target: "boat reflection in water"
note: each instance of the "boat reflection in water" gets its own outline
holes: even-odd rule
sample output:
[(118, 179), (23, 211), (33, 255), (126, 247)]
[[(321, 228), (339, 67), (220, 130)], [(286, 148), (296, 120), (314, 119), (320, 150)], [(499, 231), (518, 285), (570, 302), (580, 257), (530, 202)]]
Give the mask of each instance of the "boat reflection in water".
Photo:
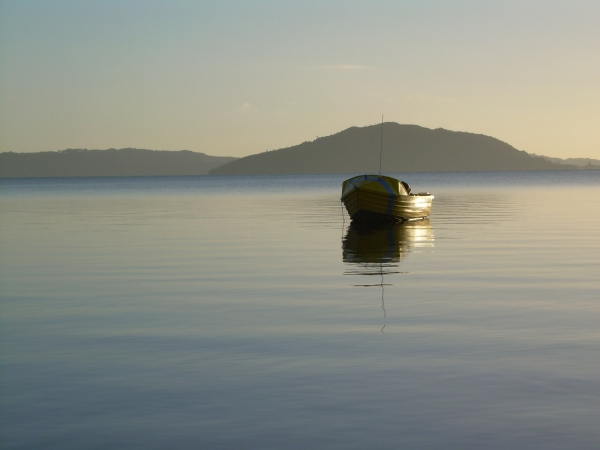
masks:
[[(389, 283), (391, 275), (402, 273), (400, 269), (400, 263), (414, 248), (425, 247), (434, 247), (434, 234), (428, 219), (418, 221), (392, 224), (374, 225), (365, 228), (354, 222), (349, 225), (342, 242), (343, 256), (343, 261), (346, 265), (345, 275), (366, 276), (375, 276), (380, 278), (353, 285), (359, 287), (381, 287), (381, 304), (384, 319), (386, 316), (384, 297), (385, 287), (393, 285), (384, 282), (384, 276), (388, 276)], [(384, 323), (382, 330), (386, 327)]]

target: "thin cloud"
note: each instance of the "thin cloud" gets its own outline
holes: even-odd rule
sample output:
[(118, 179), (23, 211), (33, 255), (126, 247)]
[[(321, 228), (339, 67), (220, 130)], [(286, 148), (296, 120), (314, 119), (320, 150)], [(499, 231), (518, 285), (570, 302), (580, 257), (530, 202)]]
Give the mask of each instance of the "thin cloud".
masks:
[(309, 70), (322, 70), (341, 71), (345, 71), (368, 70), (372, 70), (373, 67), (363, 65), (351, 64), (339, 64), (335, 65), (326, 65), (307, 68)]
[(451, 103), (456, 102), (456, 99), (452, 97), (442, 96), (436, 95), (432, 95), (426, 92), (415, 92), (405, 97), (405, 100), (411, 102), (430, 102)]
[(251, 108), (251, 104), (248, 102), (246, 102), (236, 109), (241, 113), (245, 113), (249, 111)]
[(234, 114), (247, 114), (253, 112), (257, 112), (260, 110), (254, 106), (249, 102), (244, 102), (244, 103), (237, 107), (229, 111), (229, 113)]
[(343, 71), (350, 70), (370, 70), (371, 68), (367, 66), (361, 65), (346, 64), (342, 65), (328, 65), (324, 66), (325, 69), (332, 70), (345, 70)]

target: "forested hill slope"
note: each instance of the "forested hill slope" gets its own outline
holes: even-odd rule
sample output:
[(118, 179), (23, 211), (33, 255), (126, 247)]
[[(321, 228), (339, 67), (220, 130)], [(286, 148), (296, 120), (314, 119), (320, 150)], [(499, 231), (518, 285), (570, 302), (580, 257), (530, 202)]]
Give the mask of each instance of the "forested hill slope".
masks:
[(10, 152), (0, 153), (0, 177), (79, 177), (102, 176), (151, 176), (206, 175), (209, 170), (236, 159), (232, 157), (219, 157), (186, 150), (178, 151), (158, 151), (129, 148), (123, 149), (94, 150), (80, 149), (69, 149), (57, 152), (17, 153)]
[[(565, 170), (571, 167), (552, 162), (542, 157), (533, 156), (493, 137), (471, 133), (450, 131), (443, 129), (430, 129), (414, 125), (405, 125), (389, 122), (383, 125), (383, 145), (382, 172), (494, 171), (509, 170)], [(381, 124), (363, 127), (353, 127), (332, 135), (290, 147), (244, 157), (211, 170), (209, 174), (286, 174), (309, 173), (377, 173), (379, 169), (379, 160)]]

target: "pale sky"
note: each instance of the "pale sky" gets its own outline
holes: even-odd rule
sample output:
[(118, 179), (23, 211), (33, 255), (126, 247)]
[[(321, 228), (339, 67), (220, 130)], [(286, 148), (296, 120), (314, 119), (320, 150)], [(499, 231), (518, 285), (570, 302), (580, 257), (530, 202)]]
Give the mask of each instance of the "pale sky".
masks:
[(352, 127), (378, 123), (383, 113), (386, 121), (486, 134), (498, 138), (524, 151), (551, 156), (600, 158), (600, 1), (567, 0), (511, 1), (462, 0), (366, 1), (283, 1), (17, 0), (0, 2), (0, 151), (28, 152), (72, 148), (138, 148), (200, 151), (212, 155), (241, 156), (289, 146)]

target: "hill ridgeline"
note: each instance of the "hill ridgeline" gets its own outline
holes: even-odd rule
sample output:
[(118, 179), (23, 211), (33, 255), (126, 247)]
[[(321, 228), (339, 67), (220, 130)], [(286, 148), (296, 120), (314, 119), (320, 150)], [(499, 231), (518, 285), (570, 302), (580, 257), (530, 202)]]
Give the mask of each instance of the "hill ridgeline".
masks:
[(192, 175), (206, 175), (208, 171), (218, 166), (236, 159), (232, 157), (224, 157), (210, 156), (202, 153), (185, 150), (179, 151), (158, 151), (130, 148), (101, 150), (71, 149), (55, 152), (23, 153), (0, 153), (0, 177), (87, 177), (110, 176), (169, 176)]
[[(443, 129), (430, 129), (414, 125), (403, 125), (387, 121), (383, 126), (383, 145), (382, 172), (426, 172), (471, 171), (534, 170), (564, 170), (576, 167), (556, 163), (539, 156), (531, 155), (493, 137), (465, 132), (456, 132)], [(363, 127), (352, 127), (338, 133), (294, 146), (244, 157), (212, 169), (209, 173), (215, 175), (256, 174), (348, 173), (378, 173), (379, 167), (381, 124)]]

